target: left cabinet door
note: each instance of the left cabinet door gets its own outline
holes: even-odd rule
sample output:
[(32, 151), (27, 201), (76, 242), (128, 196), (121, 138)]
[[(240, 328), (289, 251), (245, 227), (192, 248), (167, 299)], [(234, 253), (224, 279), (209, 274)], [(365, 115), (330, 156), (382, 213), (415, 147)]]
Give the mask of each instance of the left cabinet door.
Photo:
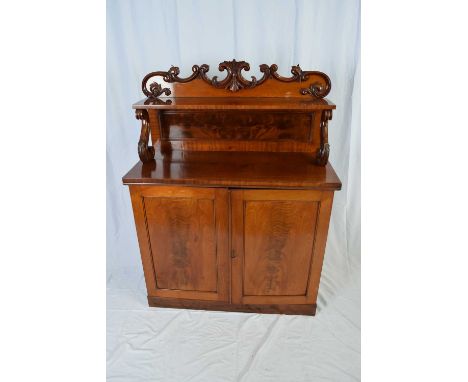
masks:
[(229, 228), (228, 209), (228, 193), (226, 189), (159, 186), (130, 185), (130, 192), (148, 294), (155, 297), (218, 301), (229, 301), (230, 270), (228, 232)]

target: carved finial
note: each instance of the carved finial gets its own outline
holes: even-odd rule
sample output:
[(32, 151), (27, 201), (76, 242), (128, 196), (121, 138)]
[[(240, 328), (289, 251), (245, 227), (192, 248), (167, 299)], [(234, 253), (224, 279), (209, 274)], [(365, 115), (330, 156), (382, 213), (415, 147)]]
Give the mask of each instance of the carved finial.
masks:
[(227, 74), (226, 78), (220, 82), (217, 81), (217, 76), (213, 77), (211, 81), (212, 85), (219, 88), (224, 88), (229, 90), (233, 92), (236, 92), (243, 88), (252, 87), (253, 82), (247, 80), (242, 76), (241, 71), (244, 70), (249, 71), (250, 67), (248, 63), (244, 61), (237, 61), (234, 59), (231, 61), (225, 61), (219, 64), (219, 70), (222, 71), (226, 70)]

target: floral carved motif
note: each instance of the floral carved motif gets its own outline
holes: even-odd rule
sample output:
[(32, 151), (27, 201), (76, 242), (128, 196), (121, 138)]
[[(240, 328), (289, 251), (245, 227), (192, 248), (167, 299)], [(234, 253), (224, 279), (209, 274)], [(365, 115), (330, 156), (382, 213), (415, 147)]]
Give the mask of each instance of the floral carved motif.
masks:
[(232, 92), (236, 92), (245, 89), (253, 88), (260, 85), (270, 78), (282, 82), (305, 82), (313, 75), (321, 78), (323, 83), (314, 83), (307, 88), (302, 88), (298, 91), (303, 95), (309, 95), (319, 98), (323, 98), (330, 92), (331, 86), (331, 81), (327, 75), (318, 71), (303, 71), (298, 64), (291, 67), (291, 77), (284, 77), (277, 74), (278, 66), (274, 64), (270, 66), (263, 64), (259, 66), (262, 77), (258, 79), (252, 75), (250, 80), (243, 76), (242, 71), (250, 71), (250, 66), (248, 62), (232, 60), (220, 63), (218, 69), (222, 72), (226, 71), (227, 75), (224, 79), (219, 80), (217, 76), (210, 78), (206, 75), (209, 70), (209, 66), (205, 64), (201, 65), (193, 65), (191, 75), (185, 78), (179, 77), (180, 68), (172, 66), (167, 72), (163, 71), (152, 72), (145, 76), (142, 82), (142, 90), (145, 95), (150, 98), (156, 98), (164, 94), (168, 97), (172, 91), (168, 88), (164, 88), (156, 82), (151, 82), (148, 89), (148, 82), (155, 77), (161, 77), (167, 83), (186, 83), (199, 78), (216, 88), (222, 89), (226, 89)]

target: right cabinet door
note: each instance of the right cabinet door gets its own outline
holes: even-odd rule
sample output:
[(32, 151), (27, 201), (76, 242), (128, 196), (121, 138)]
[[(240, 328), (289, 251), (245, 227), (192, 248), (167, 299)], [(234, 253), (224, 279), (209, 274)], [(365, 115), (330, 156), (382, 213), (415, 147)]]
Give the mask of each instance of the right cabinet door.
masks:
[(231, 190), (231, 234), (232, 280), (231, 299), (232, 303), (245, 304), (312, 304), (316, 302), (333, 198), (333, 191), (293, 190)]

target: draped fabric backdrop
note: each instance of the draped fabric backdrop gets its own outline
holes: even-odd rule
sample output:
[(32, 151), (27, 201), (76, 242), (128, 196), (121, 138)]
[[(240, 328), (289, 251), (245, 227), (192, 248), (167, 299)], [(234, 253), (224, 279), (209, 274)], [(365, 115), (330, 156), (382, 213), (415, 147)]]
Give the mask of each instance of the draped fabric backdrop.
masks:
[[(360, 381), (360, 4), (359, 0), (282, 1), (210, 0), (186, 1), (152, 0), (107, 0), (107, 208), (108, 380), (114, 381)], [(260, 75), (257, 65), (277, 63), (281, 75), (288, 76), (292, 65), (299, 64), (303, 70), (319, 70), (329, 74), (333, 88), (327, 98), (338, 105), (329, 124), (330, 160), (343, 184), (342, 190), (335, 193), (335, 197), (319, 293), (317, 316), (311, 317), (192, 311), (147, 308), (146, 292), (128, 189), (122, 185), (121, 178), (138, 160), (137, 150), (140, 128), (130, 104), (142, 98), (141, 81), (146, 73), (156, 70), (167, 70), (172, 65), (181, 67), (181, 76), (189, 75), (193, 64), (209, 64), (211, 75), (218, 74), (218, 63), (233, 58), (250, 62), (251, 70), (244, 75)]]

